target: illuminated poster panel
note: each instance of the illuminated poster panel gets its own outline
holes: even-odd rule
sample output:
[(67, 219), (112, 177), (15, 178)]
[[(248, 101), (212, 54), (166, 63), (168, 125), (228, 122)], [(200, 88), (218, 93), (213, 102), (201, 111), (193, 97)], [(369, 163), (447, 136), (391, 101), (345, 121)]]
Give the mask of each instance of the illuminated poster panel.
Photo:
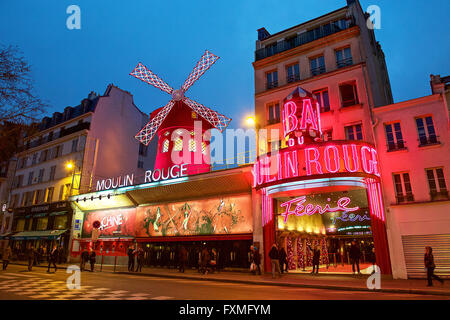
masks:
[(253, 233), (253, 226), (251, 208), (251, 197), (248, 195), (237, 196), (168, 203), (137, 208), (136, 221), (136, 237), (173, 236), (208, 235)]
[(83, 225), (82, 236), (84, 238), (91, 237), (94, 222), (99, 220), (100, 224), (99, 232), (101, 237), (110, 236), (135, 236), (135, 228), (136, 208), (128, 208), (126, 209), (116, 209), (99, 211), (86, 213)]

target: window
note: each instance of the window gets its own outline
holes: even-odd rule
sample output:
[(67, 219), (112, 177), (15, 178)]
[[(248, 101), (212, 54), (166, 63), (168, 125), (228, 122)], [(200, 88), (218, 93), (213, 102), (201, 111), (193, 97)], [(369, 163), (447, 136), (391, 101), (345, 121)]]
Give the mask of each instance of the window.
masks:
[(332, 139), (332, 131), (334, 130), (330, 129), (328, 130), (323, 131), (323, 138), (322, 136), (323, 141), (331, 141)]
[(349, 140), (356, 140), (360, 141), (363, 140), (362, 127), (361, 123), (357, 125), (347, 126), (345, 127), (346, 139)]
[(137, 164), (138, 168), (143, 168), (144, 162), (140, 160), (138, 160), (138, 166)]
[(352, 83), (343, 84), (339, 86), (342, 104), (342, 107), (346, 107), (355, 105), (359, 104), (357, 92), (356, 82), (355, 84), (354, 82)]
[(72, 139), (72, 144), (71, 151), (72, 153), (77, 151), (78, 141), (78, 139), (74, 139), (73, 141)]
[(46, 230), (48, 225), (48, 217), (41, 217), (37, 219), (37, 221), (36, 230), (39, 231)]
[(280, 107), (278, 101), (277, 103), (273, 103), (268, 105), (267, 113), (268, 115), (268, 125), (269, 125), (281, 122), (280, 121)]
[(434, 126), (432, 116), (425, 116), (427, 117), (422, 117), (416, 118), (416, 123), (418, 131), (420, 146), (435, 144), (439, 143), (437, 139), (437, 138)]
[(45, 161), (47, 160), (48, 150), (45, 150), (41, 151), (39, 162), (40, 162), (40, 163)]
[(54, 224), (53, 229), (58, 230), (63, 230), (67, 228), (67, 225), (68, 219), (67, 215), (62, 215), (58, 216), (55, 216)]
[(49, 181), (53, 181), (55, 178), (55, 176), (56, 166), (52, 166), (50, 169)]
[(23, 181), (24, 175), (19, 175), (18, 177), (17, 175), (16, 186), (17, 188), (23, 186)]
[(44, 197), (44, 190), (37, 190), (35, 191), (34, 204), (39, 204), (43, 201)]
[(54, 149), (54, 158), (57, 158), (61, 156), (62, 154), (62, 147), (60, 144), (58, 147), (57, 145)]
[(340, 68), (354, 64), (353, 63), (352, 56), (350, 47), (347, 47), (347, 48), (335, 51), (336, 57), (337, 68)]
[(273, 71), (273, 72), (266, 73), (266, 86), (267, 90), (271, 89), (272, 88), (278, 87), (278, 75), (277, 71)]
[(394, 183), (397, 203), (411, 202), (414, 201), (414, 197), (412, 193), (412, 191), (409, 173), (405, 172), (407, 173), (399, 173), (393, 174), (394, 179)]
[(32, 165), (35, 165), (37, 161), (38, 152), (37, 154), (36, 152), (33, 156), (32, 161)]
[(300, 76), (299, 65), (297, 62), (297, 64), (291, 65), (286, 68), (287, 79), (287, 83), (295, 82), (300, 80)]
[(33, 180), (34, 172), (32, 171), (33, 172), (29, 172), (28, 179), (28, 185), (31, 185)]
[(312, 59), (310, 59), (310, 62), (311, 76), (315, 76), (326, 72), (324, 57), (323, 55)]
[(326, 89), (321, 89), (323, 90), (319, 90), (313, 91), (313, 93), (316, 97), (319, 103), (321, 110), (321, 112), (325, 112), (330, 111), (330, 107), (328, 90)]
[(44, 173), (45, 169), (40, 169), (39, 172), (38, 179), (38, 183), (41, 183), (43, 180)]
[(165, 141), (164, 139), (162, 150), (163, 153), (168, 152), (169, 148), (169, 143), (170, 143), (168, 139), (166, 139)]
[(389, 124), (385, 124), (385, 128), (387, 143), (387, 147), (388, 151), (393, 151), (406, 148), (403, 140), (400, 122), (394, 122), (396, 123)]
[(431, 200), (435, 200), (448, 199), (449, 195), (447, 188), (443, 170), (443, 168), (436, 168), (434, 169), (426, 169), (426, 171), (430, 192)]
[(50, 187), (46, 189), (45, 202), (52, 202), (53, 200), (54, 187)]

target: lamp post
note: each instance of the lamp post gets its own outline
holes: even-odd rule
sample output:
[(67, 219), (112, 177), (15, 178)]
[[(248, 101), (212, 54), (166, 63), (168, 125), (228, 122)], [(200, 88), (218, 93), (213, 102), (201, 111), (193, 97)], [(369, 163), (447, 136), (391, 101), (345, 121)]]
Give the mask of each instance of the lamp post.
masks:
[[(81, 177), (81, 174), (81, 169), (77, 166), (76, 166), (75, 162), (71, 160), (71, 161), (66, 162), (65, 167), (65, 169), (69, 171), (69, 172), (72, 171), (72, 180), (71, 182), (69, 196), (72, 196), (72, 192), (74, 188), (74, 183), (76, 171), (77, 168), (78, 170)], [(81, 178), (80, 176), (80, 180), (79, 183), (81, 183)]]

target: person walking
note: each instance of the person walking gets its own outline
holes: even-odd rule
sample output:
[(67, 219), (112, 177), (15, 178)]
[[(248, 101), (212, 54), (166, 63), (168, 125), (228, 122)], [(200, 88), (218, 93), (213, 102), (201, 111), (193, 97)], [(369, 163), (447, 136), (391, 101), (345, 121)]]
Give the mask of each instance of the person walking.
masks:
[(433, 286), (432, 279), (433, 278), (439, 281), (442, 285), (444, 284), (444, 280), (434, 274), (435, 266), (436, 268), (434, 261), (434, 257), (432, 253), (432, 247), (428, 246), (425, 248), (424, 263), (425, 267), (427, 271), (427, 279), (428, 283), (427, 286)]
[(128, 261), (128, 270), (129, 272), (133, 272), (134, 271), (135, 261), (135, 251), (133, 246), (129, 246), (128, 251), (127, 249)]
[(84, 271), (85, 270), (85, 266), (87, 262), (89, 259), (89, 253), (86, 247), (82, 252), (81, 254), (80, 263), (80, 271)]
[(35, 261), (36, 252), (34, 247), (31, 245), (30, 245), (27, 251), (28, 263), (28, 271), (32, 271), (32, 268)]
[(185, 247), (183, 246), (181, 246), (179, 253), (179, 272), (185, 273), (185, 267), (188, 257), (188, 253)]
[(375, 247), (372, 247), (372, 248), (369, 255), (369, 260), (372, 264), (373, 270), (372, 269), (372, 274), (376, 272), (376, 260)]
[(4, 249), (2, 254), (3, 266), (2, 270), (6, 270), (9, 263), (9, 260), (12, 254), (12, 251), (10, 246), (8, 244)]
[(361, 254), (360, 249), (356, 243), (356, 241), (352, 241), (352, 243), (350, 249), (349, 255), (352, 266), (353, 274), (355, 274), (355, 266), (356, 264), (358, 274), (361, 274), (360, 269), (359, 262)]
[(208, 249), (205, 247), (204, 247), (201, 252), (201, 272), (205, 274), (205, 276), (208, 272), (208, 265), (210, 261), (210, 255)]
[(91, 272), (94, 272), (94, 270), (96, 259), (96, 255), (95, 251), (91, 249), (91, 251), (89, 255), (90, 266), (91, 268)]
[(318, 274), (319, 272), (320, 259), (321, 253), (320, 248), (321, 247), (317, 246), (313, 249), (309, 246), (308, 245), (309, 249), (313, 252), (313, 257), (312, 261), (313, 265), (313, 269), (311, 273), (312, 274)]
[(288, 272), (287, 257), (286, 251), (285, 251), (284, 247), (280, 247), (279, 252), (279, 261), (280, 265), (281, 273)]
[(144, 250), (140, 247), (139, 247), (136, 252), (137, 258), (137, 263), (136, 272), (141, 272), (144, 262)]
[(256, 269), (255, 270), (255, 274), (257, 271), (258, 275), (261, 275), (261, 266), (260, 268), (261, 260), (261, 256), (257, 247), (255, 246), (253, 246), (253, 262), (255, 265)]
[(211, 251), (210, 259), (209, 264), (211, 268), (211, 272), (214, 273), (216, 271), (217, 265), (217, 253), (215, 249), (213, 248)]
[(56, 273), (57, 269), (56, 262), (57, 262), (58, 254), (57, 246), (55, 245), (52, 250), (49, 254), (49, 261), (48, 268), (47, 272), (49, 273), (50, 271), (51, 265), (53, 265)]
[(272, 278), (275, 278), (275, 271), (277, 272), (279, 277), (281, 277), (281, 274), (279, 260), (279, 252), (276, 244), (274, 243), (269, 253), (269, 256), (271, 260), (272, 274)]

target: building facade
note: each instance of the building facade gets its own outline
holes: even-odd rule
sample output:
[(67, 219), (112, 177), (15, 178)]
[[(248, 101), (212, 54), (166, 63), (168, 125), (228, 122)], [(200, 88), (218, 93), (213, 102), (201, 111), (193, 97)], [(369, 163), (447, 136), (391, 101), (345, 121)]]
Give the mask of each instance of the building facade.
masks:
[(97, 181), (109, 177), (117, 177), (129, 171), (135, 171), (137, 175), (143, 175), (144, 167), (152, 166), (152, 157), (148, 157), (147, 149), (140, 146), (133, 137), (147, 121), (148, 117), (135, 106), (131, 94), (118, 88), (110, 84), (103, 95), (99, 96), (92, 92), (78, 106), (65, 108), (63, 113), (55, 112), (52, 118), (46, 117), (42, 119), (38, 133), (24, 139), (22, 151), (17, 154), (17, 160), (12, 187), (10, 191), (8, 207), (14, 211), (14, 219), (12, 230), (16, 233), (10, 238), (17, 253), (23, 253), (28, 245), (49, 247), (56, 243), (63, 246), (68, 253), (71, 238), (79, 236), (80, 229), (75, 228), (79, 225), (73, 215), (73, 211), (68, 200), (69, 196), (90, 191), (95, 185)]
[(373, 112), (376, 124), (374, 128), (378, 146), (388, 224), (388, 233), (391, 257), (393, 264), (393, 277), (399, 278), (423, 277), (425, 273), (423, 267), (424, 246), (431, 246), (434, 254), (437, 274), (450, 275), (450, 216), (450, 201), (448, 189), (450, 176), (449, 115), (447, 91), (440, 81), (435, 81), (438, 77), (432, 76), (432, 95), (375, 108)]

